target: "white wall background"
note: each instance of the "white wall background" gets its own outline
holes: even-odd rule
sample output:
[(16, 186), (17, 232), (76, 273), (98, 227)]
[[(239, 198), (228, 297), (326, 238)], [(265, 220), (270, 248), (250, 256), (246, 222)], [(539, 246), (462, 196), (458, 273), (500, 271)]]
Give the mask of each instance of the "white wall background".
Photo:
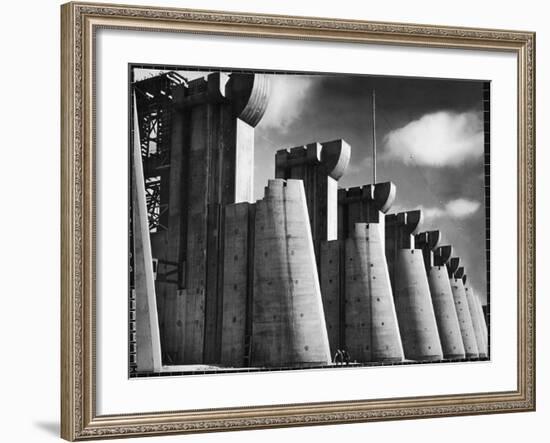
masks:
[[(3, 137), (0, 142), (0, 209), (0, 376), (1, 440), (8, 442), (31, 442), (56, 441), (59, 430), (59, 80), (59, 0), (33, 0), (7, 3), (2, 7), (0, 90), (0, 126)], [(545, 174), (544, 166), (550, 164), (548, 125), (542, 124), (550, 119), (549, 86), (544, 80), (550, 77), (549, 34), (545, 2), (526, 0), (521, 2), (464, 0), (459, 2), (388, 0), (379, 2), (280, 0), (247, 1), (243, 0), (129, 0), (136, 4), (150, 4), (194, 8), (350, 18), (370, 20), (531, 30), (537, 32), (537, 104), (538, 220), (541, 227), (549, 222), (550, 208), (544, 191), (550, 188), (550, 174)], [(538, 409), (536, 413), (515, 414), (316, 427), (155, 438), (141, 441), (235, 442), (324, 441), (362, 440), (426, 442), (500, 441), (504, 443), (519, 441), (544, 441), (550, 415), (550, 383), (546, 376), (550, 370), (549, 351), (550, 325), (545, 316), (550, 304), (542, 284), (538, 284), (537, 370), (538, 374)], [(538, 235), (538, 270), (541, 277), (550, 264), (545, 247), (549, 245), (549, 232), (540, 228)]]

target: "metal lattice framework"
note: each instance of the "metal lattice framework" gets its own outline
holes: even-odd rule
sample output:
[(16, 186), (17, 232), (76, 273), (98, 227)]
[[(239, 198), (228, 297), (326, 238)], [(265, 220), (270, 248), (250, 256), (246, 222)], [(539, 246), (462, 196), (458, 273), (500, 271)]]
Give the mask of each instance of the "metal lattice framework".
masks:
[(144, 169), (149, 226), (150, 232), (156, 232), (167, 228), (163, 222), (163, 216), (168, 211), (167, 196), (162, 194), (164, 178), (168, 175), (170, 163), (170, 141), (172, 117), (173, 92), (174, 88), (187, 83), (185, 78), (175, 72), (171, 71), (139, 81), (134, 83), (138, 113), (141, 149)]
[(147, 177), (145, 180), (146, 196), (146, 200), (148, 212), (149, 232), (155, 232), (167, 228), (161, 222), (161, 216), (168, 210), (168, 205), (161, 202), (161, 175), (157, 176)]

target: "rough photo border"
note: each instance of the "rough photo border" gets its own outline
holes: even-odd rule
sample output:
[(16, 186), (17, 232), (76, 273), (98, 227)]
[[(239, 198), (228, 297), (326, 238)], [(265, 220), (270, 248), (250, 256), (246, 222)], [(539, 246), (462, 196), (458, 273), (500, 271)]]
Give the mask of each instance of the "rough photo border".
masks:
[[(482, 93), (480, 100), (483, 122), (483, 155), (481, 160), (484, 171), (484, 198), (485, 222), (484, 231), (485, 242), (484, 246), (486, 270), (485, 274), (486, 280), (487, 311), (488, 349), (488, 357), (481, 359), (446, 359), (439, 361), (370, 362), (353, 364), (354, 368), (367, 367), (462, 363), (491, 360), (491, 329), (490, 314), (491, 310), (490, 285), (490, 212), (490, 186), (491, 128), (490, 124), (491, 94), (491, 82), (486, 80), (451, 78), (396, 76), (386, 75), (356, 74), (337, 72), (246, 69), (235, 67), (203, 66), (193, 66), (169, 64), (129, 63), (128, 68), (128, 126), (129, 130), (128, 141), (128, 164), (130, 168), (132, 160), (131, 154), (134, 126), (133, 120), (134, 104), (132, 98), (132, 85), (134, 81), (134, 69), (145, 69), (163, 71), (187, 71), (264, 74), (297, 76), (304, 75), (317, 76), (362, 77), (385, 78), (415, 80), (431, 80), (464, 81), (482, 84)], [(132, 321), (129, 316), (128, 329), (129, 344), (128, 373), (129, 378), (164, 377), (239, 373), (329, 369), (332, 365), (298, 367), (284, 367), (220, 369), (211, 369), (186, 371), (182, 370), (174, 371), (151, 372), (144, 371), (136, 372), (130, 356), (132, 349), (137, 352), (135, 340), (130, 339), (132, 332), (131, 325)], [(129, 311), (131, 312), (132, 299), (130, 290), (128, 296)], [(131, 226), (132, 216), (129, 208), (128, 217), (128, 226)], [(131, 202), (131, 179), (128, 180), (129, 197)]]

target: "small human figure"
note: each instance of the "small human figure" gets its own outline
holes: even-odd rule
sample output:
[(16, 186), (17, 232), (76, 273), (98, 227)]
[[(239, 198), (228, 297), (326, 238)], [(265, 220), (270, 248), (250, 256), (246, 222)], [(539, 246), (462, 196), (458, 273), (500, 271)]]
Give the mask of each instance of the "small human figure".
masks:
[(351, 358), (349, 354), (346, 350), (343, 350), (341, 351), (342, 355), (342, 359), (346, 366), (350, 364)]
[(344, 361), (344, 357), (342, 351), (339, 349), (338, 348), (333, 359), (336, 366), (341, 365), (342, 365)]

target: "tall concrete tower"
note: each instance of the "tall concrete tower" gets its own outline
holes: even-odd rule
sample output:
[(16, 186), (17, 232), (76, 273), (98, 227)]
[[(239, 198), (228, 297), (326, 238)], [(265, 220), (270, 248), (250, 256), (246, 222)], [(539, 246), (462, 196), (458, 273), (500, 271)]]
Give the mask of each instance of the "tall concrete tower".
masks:
[(338, 216), (338, 180), (344, 175), (350, 159), (351, 148), (343, 139), (320, 143), (311, 143), (307, 145), (277, 151), (275, 160), (276, 164), (275, 173), (276, 178), (302, 180), (304, 185), (307, 207), (320, 283), (326, 324), (332, 355), (340, 347), (341, 329), (341, 323), (343, 304), (340, 296), (341, 286), (341, 270), (339, 266), (343, 243), (338, 240), (338, 226), (340, 222)]
[(276, 179), (269, 181), (264, 198), (256, 203), (254, 262), (254, 293), (253, 300), (251, 365), (256, 366), (282, 367), (330, 365), (331, 358), (311, 231), (308, 219), (305, 191), (301, 180), (288, 180)]
[(417, 246), (422, 249), (425, 263), (433, 306), (444, 356), (447, 359), (461, 359), (465, 357), (465, 352), (458, 319), (456, 312), (449, 278), (445, 264), (449, 261), (452, 254), (452, 246), (446, 246), (438, 247), (441, 235), (439, 231), (430, 231), (421, 233), (416, 235), (415, 240)]
[(311, 143), (305, 146), (296, 147), (289, 150), (284, 149), (277, 151), (275, 160), (276, 164), (274, 177), (284, 179), (298, 179), (303, 181), (309, 218), (316, 256), (319, 257), (320, 245), (322, 241), (337, 240), (338, 230), (337, 197), (338, 189), (338, 181), (342, 176), (347, 168), (351, 154), (350, 146), (342, 139), (321, 143)]
[(406, 358), (413, 360), (442, 360), (443, 352), (439, 335), (426, 272), (423, 257), (422, 250), (416, 249), (414, 236), (422, 219), (421, 212), (419, 210), (388, 215), (386, 218), (386, 252), (401, 335)]
[[(151, 96), (165, 97), (166, 107), (150, 114), (155, 116), (158, 129), (154, 140), (152, 153), (143, 158), (147, 169), (146, 184), (157, 179), (160, 186), (160, 205), (152, 207), (151, 214), (157, 214), (160, 221), (151, 233), (153, 259), (158, 260), (158, 277), (156, 282), (163, 347), (163, 359), (166, 364), (194, 364), (219, 362), (221, 350), (223, 299), (223, 279), (225, 214), (223, 208), (229, 204), (252, 201), (253, 189), (254, 129), (264, 114), (269, 97), (269, 77), (264, 75), (215, 73), (188, 82), (180, 76), (176, 85), (158, 87), (155, 91), (142, 91), (141, 110), (146, 109)], [(148, 79), (135, 85), (137, 91), (147, 88)]]
[(460, 259), (457, 257), (452, 257), (447, 263), (447, 267), (451, 285), (455, 307), (461, 331), (464, 346), (467, 358), (478, 358), (479, 354), (475, 332), (470, 312), (463, 281), (462, 278), (464, 274), (464, 268), (460, 267)]
[(367, 185), (362, 188), (353, 188), (340, 193), (339, 204), (342, 209), (343, 230), (346, 234), (344, 264), (344, 293), (345, 299), (343, 316), (345, 321), (343, 347), (350, 354), (351, 358), (360, 362), (381, 361), (401, 361), (405, 358), (400, 333), (391, 287), (389, 273), (385, 255), (385, 235), (384, 222), (385, 214), (393, 203), (396, 193), (394, 184), (389, 182), (373, 185)]
[(480, 320), (483, 337), (485, 346), (486, 346), (485, 350), (488, 358), (489, 356), (489, 349), (490, 349), (488, 325), (481, 301), (478, 295), (474, 293), (474, 299), (475, 303), (474, 304), (475, 308), (478, 312)]
[(477, 304), (478, 304), (478, 298), (469, 282), (465, 273), (462, 278), (469, 309), (478, 348), (479, 358), (488, 358), (488, 353), (487, 338), (485, 320), (480, 314)]
[[(185, 286), (188, 290), (185, 308), (185, 322), (183, 363), (214, 363), (220, 360), (221, 342), (222, 281), (220, 277), (222, 258), (220, 245), (224, 228), (222, 207), (227, 204), (251, 201), (253, 196), (253, 173), (254, 143), (253, 128), (257, 125), (266, 109), (269, 93), (269, 83), (267, 75), (237, 74), (229, 76), (219, 73), (189, 83), (188, 87), (179, 89), (174, 97), (180, 110), (181, 131), (183, 136), (181, 149), (187, 154), (187, 173), (179, 178), (186, 183), (177, 183), (186, 190), (186, 244), (182, 245), (185, 250)], [(178, 145), (177, 141), (172, 141), (176, 150)]]

